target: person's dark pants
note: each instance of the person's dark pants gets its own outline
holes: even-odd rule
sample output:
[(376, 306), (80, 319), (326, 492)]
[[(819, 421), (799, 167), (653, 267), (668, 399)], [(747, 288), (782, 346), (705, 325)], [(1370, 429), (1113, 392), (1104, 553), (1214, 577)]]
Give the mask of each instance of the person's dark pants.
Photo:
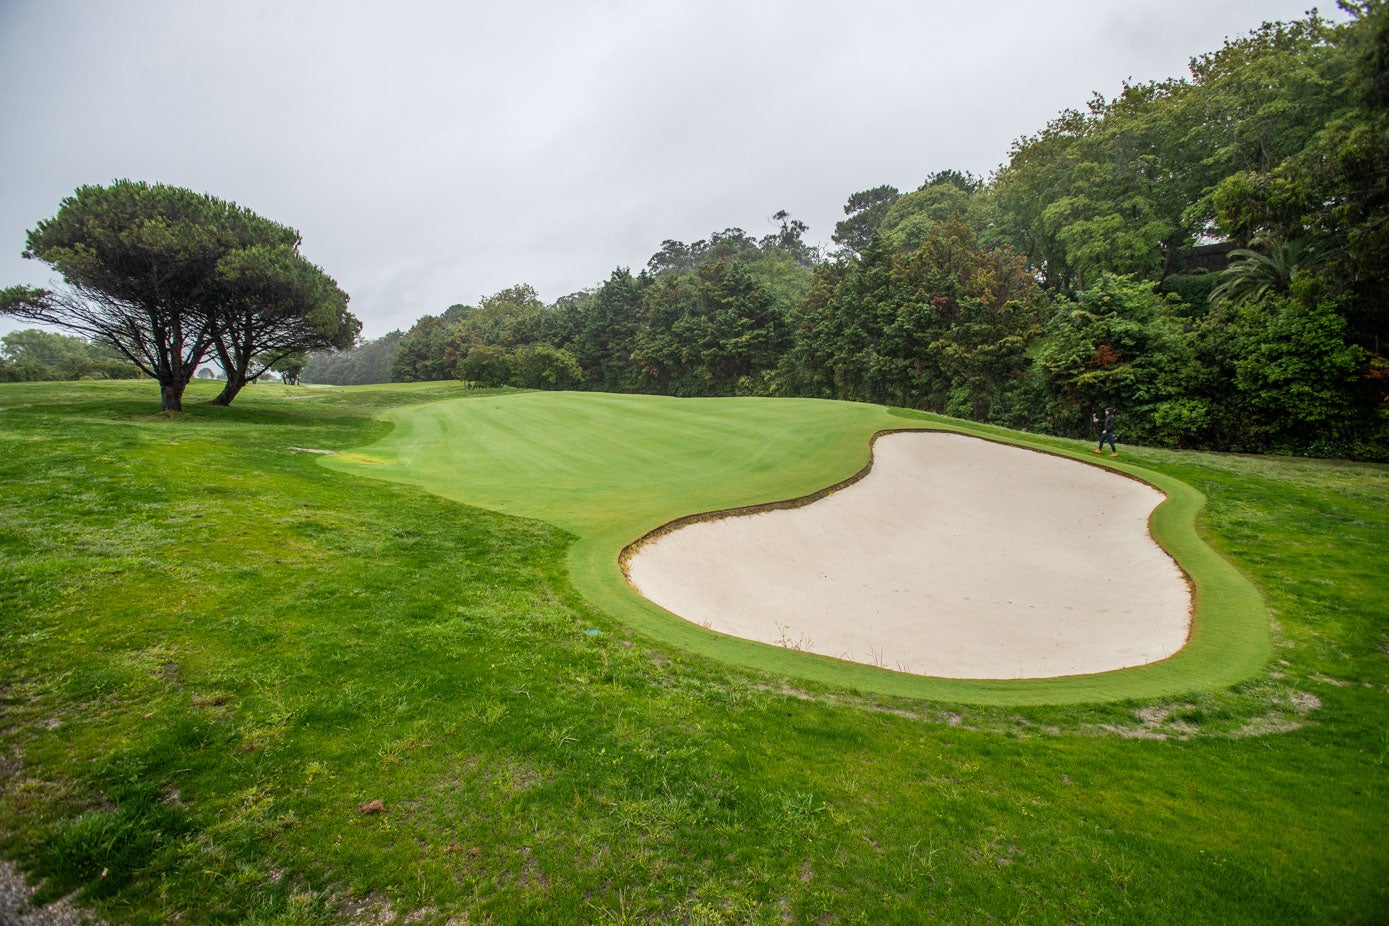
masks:
[(1102, 433), (1100, 437), (1098, 449), (1102, 449), (1107, 441), (1110, 445), (1111, 451), (1117, 453), (1117, 447), (1115, 444), (1113, 433)]

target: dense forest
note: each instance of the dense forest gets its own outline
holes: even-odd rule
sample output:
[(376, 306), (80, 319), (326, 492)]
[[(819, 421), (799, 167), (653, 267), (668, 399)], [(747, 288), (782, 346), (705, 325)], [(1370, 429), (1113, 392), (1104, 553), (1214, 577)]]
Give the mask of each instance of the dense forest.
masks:
[(457, 305), (347, 353), (313, 355), (302, 375), (306, 383), (461, 379), (484, 385), (701, 395), (786, 395), (889, 403), (1059, 435), (1093, 436), (1092, 413), (1110, 404), (1119, 411), (1119, 440), (1163, 446), (1389, 459), (1388, 366), (1384, 352), (1389, 282), (1389, 8), (1376, 0), (1341, 3), (1347, 21), (1335, 24), (1313, 13), (1296, 22), (1267, 24), (1191, 61), (1189, 79), (1126, 85), (1115, 99), (1096, 97), (1015, 143), (1003, 165), (987, 180), (947, 168), (907, 193), (886, 185), (851, 194), (827, 255), (806, 244), (806, 226), (782, 211), (760, 239), (733, 227), (691, 244), (667, 239), (639, 273), (618, 267), (602, 284), (546, 305), (528, 284), (511, 287), (472, 305)]

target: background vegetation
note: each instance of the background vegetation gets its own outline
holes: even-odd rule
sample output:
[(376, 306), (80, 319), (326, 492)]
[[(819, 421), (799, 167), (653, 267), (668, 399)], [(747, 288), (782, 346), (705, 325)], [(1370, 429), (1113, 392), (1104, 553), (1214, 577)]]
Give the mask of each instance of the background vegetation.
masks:
[(955, 170), (937, 171), (908, 194), (886, 185), (850, 195), (829, 256), (804, 244), (805, 225), (780, 212), (760, 240), (735, 227), (690, 244), (668, 240), (638, 275), (620, 267), (602, 284), (546, 305), (524, 284), (420, 320), (408, 331), (360, 347), (349, 363), (315, 355), (306, 372), (309, 381), (337, 383), (460, 379), (488, 385), (692, 395), (786, 395), (885, 402), (1048, 434), (1093, 437), (1092, 415), (1107, 405), (1118, 407), (1120, 441), (1179, 447), (1389, 459), (1385, 348), (1389, 275), (1389, 7), (1374, 1), (1340, 4), (1352, 17), (1338, 26), (1318, 17), (1264, 26), (1192, 60), (1189, 79), (1130, 85), (1113, 101), (1098, 96), (1014, 144), (1007, 161), (987, 182)]
[(38, 329), (24, 329), (0, 336), (0, 382), (47, 381), (91, 379), (132, 379), (142, 374), (135, 366), (111, 348), (77, 337), (58, 334)]

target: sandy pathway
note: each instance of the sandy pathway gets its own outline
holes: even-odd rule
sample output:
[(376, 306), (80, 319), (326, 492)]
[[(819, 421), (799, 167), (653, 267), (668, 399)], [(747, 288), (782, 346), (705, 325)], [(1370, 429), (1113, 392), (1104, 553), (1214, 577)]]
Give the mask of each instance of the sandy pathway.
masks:
[(1147, 533), (1147, 518), (1164, 496), (1142, 483), (1071, 460), (954, 434), (913, 432), (884, 435), (874, 445), (874, 468), (866, 478), (810, 505), (686, 525), (642, 545), (628, 561), (630, 581), (644, 596), (687, 620), (727, 634), (923, 675), (962, 678), (1036, 678), (1091, 673), (1153, 662), (1182, 648), (1189, 631), (1190, 596), (1183, 574)]

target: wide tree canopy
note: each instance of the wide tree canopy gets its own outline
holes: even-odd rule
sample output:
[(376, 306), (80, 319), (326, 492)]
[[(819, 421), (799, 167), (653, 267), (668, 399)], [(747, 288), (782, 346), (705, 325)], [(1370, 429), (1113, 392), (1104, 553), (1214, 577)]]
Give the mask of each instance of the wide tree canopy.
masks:
[(228, 389), (217, 401), (229, 403), (243, 383), (288, 354), (302, 350), (350, 346), (361, 325), (346, 310), (347, 297), (329, 277), (299, 254), (298, 232), (214, 197), (167, 185), (121, 180), (106, 186), (84, 186), (62, 201), (57, 214), (29, 231), (24, 256), (48, 263), (62, 275), (66, 287), (53, 291), (15, 286), (0, 293), (0, 313), (56, 325), (115, 349), (160, 384), (163, 409), (181, 410), (183, 391), (201, 363), (215, 354), (228, 374)]

